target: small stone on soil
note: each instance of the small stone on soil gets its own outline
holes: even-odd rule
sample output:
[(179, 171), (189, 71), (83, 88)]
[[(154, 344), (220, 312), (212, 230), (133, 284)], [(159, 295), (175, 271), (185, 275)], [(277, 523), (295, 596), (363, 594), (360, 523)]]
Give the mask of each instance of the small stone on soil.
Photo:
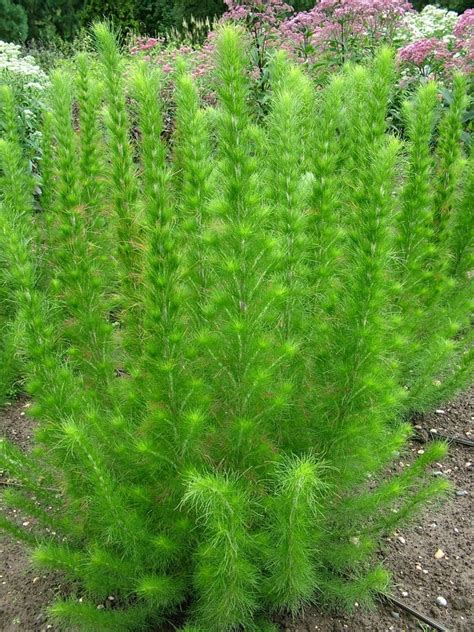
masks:
[(469, 495), (467, 494), (469, 493), (465, 490), (460, 490), (456, 491), (456, 496), (461, 497)]
[(453, 600), (453, 607), (457, 610), (466, 610), (470, 607), (470, 603), (469, 600), (465, 597), (458, 597)]
[(438, 596), (436, 599), (436, 604), (440, 607), (447, 607), (447, 602), (445, 598), (441, 596)]
[(442, 549), (438, 549), (435, 554), (434, 557), (437, 559), (443, 559), (441, 558), (445, 557), (445, 553)]

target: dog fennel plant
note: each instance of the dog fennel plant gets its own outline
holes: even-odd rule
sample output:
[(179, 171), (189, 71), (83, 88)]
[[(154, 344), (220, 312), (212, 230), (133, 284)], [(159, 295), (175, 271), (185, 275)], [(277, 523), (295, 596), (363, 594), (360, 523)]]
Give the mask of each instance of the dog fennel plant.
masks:
[[(471, 288), (473, 162), (464, 155), (460, 131), (466, 100), (463, 80), (457, 77), (452, 107), (439, 114), (434, 83), (423, 86), (404, 107), (405, 135), (401, 141), (387, 131), (387, 110), (396, 76), (391, 52), (383, 49), (369, 67), (347, 66), (318, 93), (307, 76), (278, 53), (271, 65), (271, 100), (268, 116), (257, 122), (250, 106), (245, 39), (240, 31), (227, 26), (219, 32), (215, 78), (219, 104), (212, 110), (203, 108), (197, 88), (182, 64), (175, 71), (176, 128), (170, 144), (163, 137), (160, 72), (140, 63), (126, 76), (114, 33), (101, 23), (94, 26), (100, 72), (93, 75), (88, 57), (78, 57), (75, 72), (55, 71), (44, 126), (45, 143), (40, 171), (41, 194), (34, 207), (35, 183), (21, 152), (13, 99), (8, 87), (1, 91), (5, 136), (0, 142), (2, 355), (14, 339), (24, 361), (32, 414), (38, 423), (35, 450), (28, 457), (5, 439), (1, 445), (1, 467), (22, 486), (5, 490), (5, 503), (34, 518), (32, 530), (24, 530), (5, 514), (1, 527), (30, 546), (36, 566), (63, 571), (79, 592), (50, 606), (50, 614), (66, 626), (88, 630), (153, 630), (184, 609), (187, 631), (270, 630), (269, 614), (283, 609), (295, 613), (311, 601), (348, 608), (389, 590), (389, 574), (374, 557), (381, 540), (420, 505), (446, 490), (447, 481), (426, 479), (427, 468), (445, 455), (446, 445), (432, 442), (415, 462), (394, 475), (388, 467), (411, 433), (403, 417), (454, 393), (472, 376)], [(115, 597), (112, 608), (96, 608), (111, 594)]]

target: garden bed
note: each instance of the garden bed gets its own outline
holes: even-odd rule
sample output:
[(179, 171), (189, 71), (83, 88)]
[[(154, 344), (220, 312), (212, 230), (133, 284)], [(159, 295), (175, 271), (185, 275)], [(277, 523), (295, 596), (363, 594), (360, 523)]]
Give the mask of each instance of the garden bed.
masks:
[[(396, 532), (387, 542), (386, 550), (382, 554), (394, 578), (394, 596), (445, 626), (449, 631), (464, 632), (474, 629), (472, 546), (474, 539), (472, 500), (472, 447), (453, 443), (447, 459), (433, 468), (433, 476), (445, 476), (452, 481), (454, 490), (447, 501), (439, 506), (429, 507), (406, 528)], [(2, 537), (0, 552), (1, 565), (0, 590), (0, 629), (4, 632), (37, 632), (54, 629), (44, 614), (45, 608), (64, 588), (61, 577), (51, 574), (39, 573), (32, 569), (22, 544)], [(314, 609), (308, 609), (304, 617), (297, 620), (279, 619), (282, 629), (294, 632), (358, 632), (363, 630), (381, 632), (398, 632), (430, 628), (421, 626), (414, 618), (388, 604), (380, 604), (378, 608), (369, 613), (359, 611), (357, 607), (351, 616), (329, 615)], [(442, 407), (438, 411), (415, 420), (419, 436), (410, 442), (408, 453), (401, 456), (395, 467), (401, 468), (416, 456), (418, 451), (423, 449), (423, 440), (433, 428), (443, 435), (473, 440), (472, 423), (474, 416), (474, 387), (454, 401)], [(26, 414), (27, 401), (21, 400), (4, 408), (0, 416), (0, 433), (28, 450), (34, 425)], [(437, 597), (443, 597), (447, 603), (446, 607), (437, 606)], [(1, 477), (0, 484), (5, 485), (10, 482)]]

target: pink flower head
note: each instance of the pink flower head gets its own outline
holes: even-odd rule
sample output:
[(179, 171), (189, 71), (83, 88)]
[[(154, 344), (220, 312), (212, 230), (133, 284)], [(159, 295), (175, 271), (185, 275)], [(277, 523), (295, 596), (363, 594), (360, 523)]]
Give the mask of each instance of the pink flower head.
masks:
[(259, 28), (266, 27), (276, 27), (282, 19), (288, 15), (294, 12), (293, 7), (282, 0), (224, 0), (229, 10), (223, 15), (223, 20), (244, 21), (250, 21)]
[(421, 66), (433, 60), (440, 61), (448, 61), (451, 55), (446, 45), (442, 40), (435, 38), (430, 38), (428, 39), (418, 40), (400, 49), (398, 56), (402, 62), (411, 63), (417, 66)]
[(321, 0), (312, 10), (298, 13), (284, 21), (281, 28), (283, 35), (299, 52), (304, 58), (313, 52), (318, 55), (329, 55), (336, 62), (342, 62), (350, 58), (358, 58), (369, 50), (373, 50), (377, 44), (383, 41), (391, 42), (404, 14), (412, 9), (412, 5), (404, 0)]
[(162, 39), (154, 38), (137, 38), (136, 43), (132, 47), (129, 52), (133, 55), (152, 49), (160, 45), (163, 41)]
[(474, 9), (467, 9), (464, 13), (460, 15), (454, 28), (454, 35), (458, 38), (469, 38), (474, 36)]
[(460, 15), (454, 29), (454, 34), (456, 38), (455, 48), (454, 46), (455, 55), (453, 61), (457, 70), (469, 74), (474, 73), (474, 9), (469, 9)]

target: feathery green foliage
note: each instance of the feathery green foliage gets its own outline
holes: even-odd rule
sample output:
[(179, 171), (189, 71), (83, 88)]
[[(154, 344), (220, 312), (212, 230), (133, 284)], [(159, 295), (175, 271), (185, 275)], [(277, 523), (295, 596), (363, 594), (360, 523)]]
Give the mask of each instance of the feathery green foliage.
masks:
[[(21, 149), (17, 113), (12, 89), (3, 84), (0, 88), (0, 118), (4, 132), (0, 144), (0, 270), (0, 404), (4, 403), (7, 398), (14, 393), (16, 382), (21, 374), (20, 343), (23, 326), (16, 294), (24, 281), (29, 285), (33, 279), (24, 280), (28, 270), (28, 259), (32, 257), (26, 252), (30, 235), (25, 232), (27, 224), (31, 221), (32, 197), (34, 182)], [(16, 244), (21, 241), (23, 250), (19, 269), (9, 267), (12, 253), (10, 249), (16, 249)]]
[[(403, 367), (403, 385), (408, 387), (407, 408), (413, 410), (426, 409), (466, 384), (472, 374), (472, 267), (473, 245), (472, 216), (472, 175), (472, 157), (467, 159), (463, 156), (461, 143), (462, 117), (468, 102), (464, 77), (458, 76), (455, 81), (454, 99), (451, 106), (441, 117), (437, 144), (434, 152), (430, 151), (437, 104), (435, 86), (430, 84), (420, 88), (414, 103), (406, 104), (405, 110), (408, 138), (408, 157), (407, 174), (402, 193), (402, 207), (399, 217), (398, 259), (399, 271), (397, 282), (401, 284), (398, 307), (401, 334), (405, 336), (405, 343), (401, 346), (400, 361)], [(430, 187), (431, 177), (436, 184)]]
[[(466, 100), (461, 79), (451, 108), (438, 117), (435, 85), (426, 84), (404, 108), (406, 140), (392, 137), (385, 122), (395, 75), (392, 53), (383, 49), (370, 67), (347, 67), (318, 94), (305, 74), (278, 54), (272, 63), (269, 113), (257, 122), (250, 109), (247, 52), (239, 30), (223, 27), (217, 42), (217, 108), (205, 109), (191, 77), (179, 66), (175, 77), (176, 127), (169, 145), (163, 134), (160, 74), (144, 65), (125, 78), (115, 35), (102, 23), (95, 26), (101, 82), (89, 70), (88, 57), (79, 57), (76, 77), (56, 72), (51, 87), (52, 114), (46, 115), (39, 215), (33, 212), (33, 183), (12, 123), (0, 145), (2, 270), (1, 303), (6, 327), (21, 333), (18, 344), (26, 363), (27, 387), (34, 400), (31, 413), (38, 421), (37, 448), (30, 458), (5, 441), (0, 445), (0, 466), (23, 484), (21, 492), (7, 491), (6, 502), (35, 518), (34, 533), (25, 533), (13, 522), (3, 518), (0, 526), (32, 547), (34, 564), (62, 571), (83, 588), (82, 601), (72, 598), (54, 604), (49, 612), (67, 626), (89, 630), (146, 630), (186, 607), (188, 631), (271, 630), (268, 614), (279, 609), (295, 612), (311, 600), (350, 607), (389, 589), (389, 576), (374, 557), (382, 538), (424, 503), (447, 490), (445, 481), (425, 482), (429, 466), (443, 457), (447, 446), (434, 442), (413, 464), (394, 476), (388, 467), (411, 433), (402, 416), (451, 395), (472, 376), (471, 292), (473, 159), (465, 157), (460, 135), (460, 120)], [(14, 121), (12, 97), (8, 90), (2, 94), (4, 120)], [(96, 608), (113, 594), (114, 608)], [(433, 186), (440, 172), (446, 177), (443, 187)]]

